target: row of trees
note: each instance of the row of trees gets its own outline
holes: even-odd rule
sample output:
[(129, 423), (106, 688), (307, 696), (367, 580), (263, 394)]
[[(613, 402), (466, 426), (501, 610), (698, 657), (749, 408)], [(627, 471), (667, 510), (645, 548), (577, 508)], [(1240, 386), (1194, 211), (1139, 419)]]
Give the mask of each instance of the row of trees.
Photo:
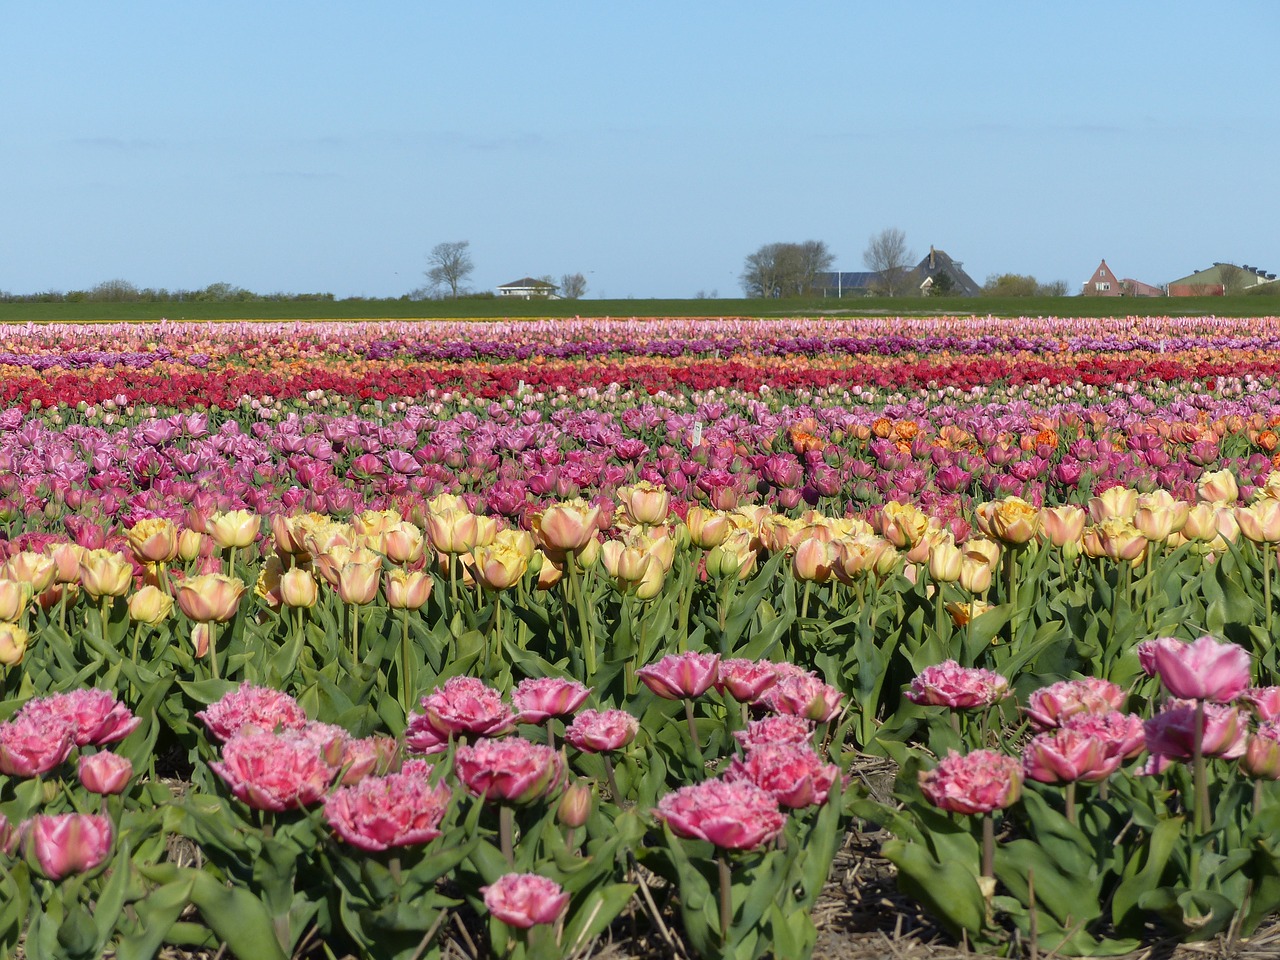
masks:
[[(835, 257), (823, 241), (810, 240), (802, 242), (783, 242), (766, 244), (747, 257), (740, 280), (747, 297), (800, 297), (813, 295), (821, 290), (825, 282), (824, 275), (830, 273)], [(888, 296), (902, 296), (911, 288), (910, 275), (915, 259), (907, 247), (905, 233), (897, 228), (889, 228), (871, 237), (862, 257), (867, 269), (878, 276), (875, 292)]]
[(31, 294), (17, 294), (0, 291), (0, 303), (71, 303), (92, 302), (115, 303), (168, 302), (299, 302), (334, 301), (333, 293), (278, 293), (261, 294), (224, 282), (217, 282), (198, 290), (154, 288), (140, 288), (127, 280), (111, 279), (84, 290), (48, 291)]
[[(425, 272), (429, 285), (413, 293), (413, 298), (444, 298), (456, 299), (469, 294), (465, 283), (475, 269), (471, 258), (469, 241), (439, 242), (427, 255), (428, 268)], [(556, 295), (562, 299), (580, 299), (585, 295), (587, 284), (585, 276), (581, 272), (570, 274), (563, 274), (557, 284), (549, 274), (536, 278), (558, 289)]]
[[(800, 297), (818, 294), (825, 289), (835, 256), (822, 241), (809, 240), (801, 243), (769, 243), (748, 255), (740, 279), (747, 297)], [(887, 228), (871, 236), (863, 253), (863, 264), (875, 277), (869, 291), (878, 296), (899, 297), (919, 292), (916, 255), (909, 248), (904, 230)], [(989, 276), (981, 291), (985, 295), (1007, 297), (1030, 296), (1065, 296), (1069, 290), (1066, 281), (1040, 283), (1035, 277), (1008, 273)], [(938, 271), (928, 289), (930, 295), (947, 295), (957, 292), (952, 277), (944, 271)]]

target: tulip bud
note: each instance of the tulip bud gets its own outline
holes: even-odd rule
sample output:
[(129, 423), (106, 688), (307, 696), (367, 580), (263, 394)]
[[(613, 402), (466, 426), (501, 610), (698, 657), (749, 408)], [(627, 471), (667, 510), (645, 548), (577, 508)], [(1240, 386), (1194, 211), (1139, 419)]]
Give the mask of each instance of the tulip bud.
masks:
[(419, 571), (405, 571), (398, 568), (387, 571), (384, 580), (384, 588), (389, 608), (395, 609), (407, 609), (418, 610), (426, 604), (431, 594), (434, 582), (429, 574)]
[(178, 542), (178, 557), (185, 562), (192, 562), (206, 554), (208, 549), (212, 548), (212, 543), (206, 535), (193, 529), (184, 529), (179, 533)]
[(33, 593), (30, 584), (14, 580), (0, 579), (0, 621), (16, 622), (21, 618), (31, 600)]
[(154, 626), (158, 625), (169, 617), (174, 605), (173, 599), (157, 587), (147, 584), (131, 596), (128, 603), (129, 617), (136, 622)]
[(21, 663), (29, 642), (29, 636), (26, 630), (12, 623), (2, 622), (0, 626), (0, 666), (9, 667), (15, 666)]
[(294, 608), (312, 608), (318, 599), (318, 585), (313, 575), (308, 571), (297, 568), (293, 568), (281, 575), (279, 587), (281, 602), (286, 606)]
[(255, 542), (261, 526), (261, 517), (246, 510), (234, 510), (215, 514), (207, 520), (208, 533), (218, 547), (224, 549), (235, 549), (249, 546)]
[(949, 537), (933, 545), (929, 557), (929, 570), (931, 578), (939, 582), (954, 582), (960, 579), (964, 559), (961, 551)]
[(557, 818), (561, 824), (574, 830), (584, 825), (590, 817), (594, 803), (594, 793), (590, 784), (579, 780), (567, 787), (564, 792), (557, 811)]
[(81, 784), (92, 793), (103, 795), (114, 795), (124, 792), (133, 774), (133, 764), (125, 757), (109, 752), (100, 752), (95, 754), (80, 757), (78, 767), (78, 777)]

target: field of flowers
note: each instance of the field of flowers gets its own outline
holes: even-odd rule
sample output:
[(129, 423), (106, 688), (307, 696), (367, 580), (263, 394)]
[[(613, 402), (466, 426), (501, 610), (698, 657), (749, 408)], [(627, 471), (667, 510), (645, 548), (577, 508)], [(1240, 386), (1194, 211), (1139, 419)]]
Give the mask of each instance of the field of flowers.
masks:
[[(1280, 601), (1274, 575), (1280, 532), (1280, 318), (890, 319), (877, 320), (36, 325), (0, 327), (0, 956), (149, 958), (168, 946), (257, 958), (304, 956), (436, 957), (447, 939), (480, 957), (579, 957), (637, 930), (675, 955), (808, 957), (818, 934), (811, 912), (849, 830), (880, 828), (901, 889), (958, 939), (981, 951), (1116, 955), (1164, 938), (1245, 937), (1280, 910)], [(874, 798), (856, 774), (866, 756), (890, 758), (898, 772), (892, 802)]]

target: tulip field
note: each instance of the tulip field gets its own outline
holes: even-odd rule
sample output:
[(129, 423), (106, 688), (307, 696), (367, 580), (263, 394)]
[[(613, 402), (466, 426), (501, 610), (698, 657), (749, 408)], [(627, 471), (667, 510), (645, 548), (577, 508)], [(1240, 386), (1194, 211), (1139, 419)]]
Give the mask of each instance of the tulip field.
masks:
[[(984, 954), (1114, 956), (1190, 940), (1243, 945), (1280, 912), (1280, 318), (1159, 317), (1092, 319), (946, 317), (837, 320), (401, 321), (0, 325), (0, 958), (160, 957), (587, 958), (599, 952), (740, 960), (821, 954), (818, 903), (842, 895), (831, 869), (852, 837), (892, 868), (900, 897), (954, 943)], [(864, 775), (870, 763), (895, 771), (891, 790)]]

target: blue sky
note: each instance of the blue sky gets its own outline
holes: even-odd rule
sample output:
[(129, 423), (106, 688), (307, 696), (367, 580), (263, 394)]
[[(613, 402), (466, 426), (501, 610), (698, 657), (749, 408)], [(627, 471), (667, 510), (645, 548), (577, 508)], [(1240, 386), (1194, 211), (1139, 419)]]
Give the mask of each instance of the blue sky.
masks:
[(1079, 285), (1104, 256), (1119, 275), (1161, 284), (1222, 259), (1280, 270), (1280, 73), (1275, 64), (1280, 25), (1273, 3), (1069, 3), (654, 2), (642, 3), (228, 2), (57, 2), (7, 5), (0, 40), (0, 290), (80, 289), (117, 277), (145, 287), (198, 288), (219, 280), (260, 291), (330, 291), (339, 296), (398, 296), (425, 283), (426, 254), (438, 241), (469, 240), (477, 290), (530, 275), (585, 273), (591, 297), (739, 296), (743, 258), (765, 242), (816, 239), (827, 242), (841, 270), (858, 270), (870, 235), (898, 226), (918, 256), (935, 243), (978, 279), (1008, 271)]

